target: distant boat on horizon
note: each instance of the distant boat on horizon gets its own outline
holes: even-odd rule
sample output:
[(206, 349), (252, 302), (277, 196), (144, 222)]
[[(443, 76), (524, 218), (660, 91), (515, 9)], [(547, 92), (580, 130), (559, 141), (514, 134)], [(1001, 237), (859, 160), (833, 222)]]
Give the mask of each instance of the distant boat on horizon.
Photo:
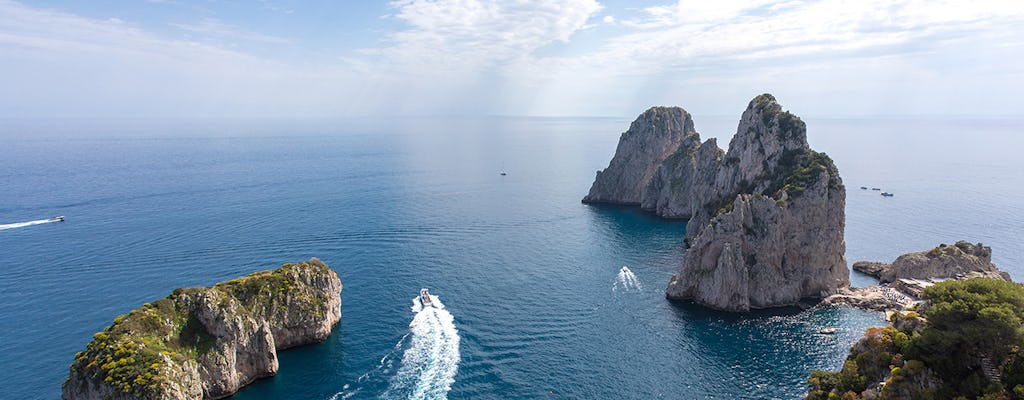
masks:
[(881, 195), (885, 197), (892, 197), (895, 195), (892, 193), (886, 192), (882, 192)]

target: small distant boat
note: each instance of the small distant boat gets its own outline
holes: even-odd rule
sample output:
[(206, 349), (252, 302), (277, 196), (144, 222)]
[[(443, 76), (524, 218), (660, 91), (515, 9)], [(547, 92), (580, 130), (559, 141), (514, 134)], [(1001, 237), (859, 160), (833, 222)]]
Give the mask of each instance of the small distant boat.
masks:
[(507, 174), (504, 170), (500, 172), (501, 177), (502, 176), (506, 176)]
[(886, 192), (882, 192), (881, 195), (885, 197), (892, 197), (895, 195), (892, 193)]
[(432, 306), (433, 306), (433, 304), (431, 300), (430, 295), (427, 288), (422, 288), (420, 294), (420, 299), (423, 306), (423, 307)]
[(860, 189), (865, 190), (866, 190), (869, 188), (865, 186), (861, 186)]
[(881, 189), (876, 187), (872, 187), (874, 188), (871, 188), (871, 190), (876, 191), (880, 191)]
[(837, 329), (833, 327), (824, 327), (819, 330), (820, 335), (821, 334), (833, 334), (837, 332)]
[(52, 222), (63, 222), (65, 221), (65, 217), (63, 216), (57, 216), (47, 219), (47, 221)]

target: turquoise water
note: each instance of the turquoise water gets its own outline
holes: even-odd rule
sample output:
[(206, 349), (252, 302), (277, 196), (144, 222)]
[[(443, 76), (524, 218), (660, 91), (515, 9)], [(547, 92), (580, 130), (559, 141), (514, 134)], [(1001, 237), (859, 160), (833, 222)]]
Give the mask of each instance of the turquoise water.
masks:
[[(839, 367), (847, 349), (865, 327), (881, 325), (879, 315), (850, 309), (782, 310), (734, 316), (664, 300), (663, 289), (681, 257), (685, 222), (660, 220), (631, 208), (581, 205), (596, 170), (606, 166), (627, 119), (492, 119), (470, 120), (404, 120), (394, 124), (279, 122), (254, 125), (20, 121), (5, 124), (0, 172), (0, 224), (21, 223), (64, 214), (68, 221), (0, 229), (0, 313), (0, 398), (55, 399), (75, 353), (116, 316), (183, 286), (203, 285), (317, 256), (336, 269), (344, 282), (342, 322), (327, 342), (282, 352), (280, 374), (240, 391), (236, 399), (451, 398), (800, 398), (809, 369)], [(1021, 121), (810, 120), (811, 145), (834, 156), (848, 187), (847, 258), (890, 260), (898, 254), (964, 238), (994, 246), (994, 260), (1016, 278), (1021, 276), (1022, 164), (1013, 154)], [(697, 119), (697, 130), (726, 138), (735, 128), (735, 119)], [(413, 311), (413, 299), (426, 286), (447, 308), (427, 313)], [(878, 186), (897, 194), (891, 199), (857, 189), (861, 185)], [(825, 325), (841, 327), (835, 336), (815, 334)], [(854, 275), (857, 284), (871, 281)]]

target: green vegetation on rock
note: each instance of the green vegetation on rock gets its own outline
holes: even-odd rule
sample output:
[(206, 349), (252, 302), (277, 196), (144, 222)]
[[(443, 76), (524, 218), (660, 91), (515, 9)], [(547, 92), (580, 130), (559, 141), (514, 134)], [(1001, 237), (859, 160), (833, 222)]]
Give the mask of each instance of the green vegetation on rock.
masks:
[(1024, 399), (1024, 355), (1020, 352), (1024, 344), (1024, 286), (996, 279), (979, 278), (960, 281), (946, 281), (928, 288), (922, 293), (924, 318), (915, 312), (895, 314), (892, 327), (869, 329), (861, 340), (853, 346), (841, 370), (837, 372), (812, 371), (809, 379), (810, 389), (806, 399), (856, 399), (869, 398), (892, 399)]
[(829, 188), (835, 190), (841, 190), (843, 186), (835, 164), (827, 154), (807, 149), (784, 151), (780, 158), (779, 166), (780, 171), (776, 172), (777, 177), (769, 188), (765, 190), (762, 194), (778, 198), (783, 190), (791, 197), (799, 196), (808, 188), (817, 183), (824, 173), (828, 180)]
[[(187, 365), (197, 366), (201, 358), (223, 350), (219, 341), (204, 324), (200, 315), (204, 306), (208, 308), (206, 318), (235, 318), (240, 321), (272, 319), (283, 310), (293, 307), (304, 308), (298, 311), (327, 315), (323, 289), (310, 287), (310, 277), (329, 275), (337, 279), (327, 266), (317, 259), (298, 264), (287, 264), (273, 271), (258, 272), (207, 288), (179, 288), (167, 297), (144, 305), (126, 314), (116, 317), (110, 326), (95, 334), (85, 350), (76, 354), (66, 385), (75, 385), (75, 393), (89, 393), (88, 386), (110, 386), (122, 398), (167, 398), (169, 388)], [(210, 317), (209, 304), (220, 310), (218, 316)]]

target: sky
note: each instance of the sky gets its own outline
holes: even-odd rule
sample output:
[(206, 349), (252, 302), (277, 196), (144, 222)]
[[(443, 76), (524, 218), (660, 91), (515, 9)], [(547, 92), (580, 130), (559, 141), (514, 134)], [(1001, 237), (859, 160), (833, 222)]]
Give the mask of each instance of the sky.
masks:
[(756, 94), (772, 92), (787, 109), (810, 116), (925, 115), (952, 116), (1024, 116), (1024, 2), (983, 0), (701, 0), (659, 1), (399, 0), (387, 2), (316, 0), (119, 0), (0, 2), (0, 117), (288, 117), (469, 116), (484, 115), (633, 117), (653, 105), (679, 105), (696, 115), (738, 115)]

